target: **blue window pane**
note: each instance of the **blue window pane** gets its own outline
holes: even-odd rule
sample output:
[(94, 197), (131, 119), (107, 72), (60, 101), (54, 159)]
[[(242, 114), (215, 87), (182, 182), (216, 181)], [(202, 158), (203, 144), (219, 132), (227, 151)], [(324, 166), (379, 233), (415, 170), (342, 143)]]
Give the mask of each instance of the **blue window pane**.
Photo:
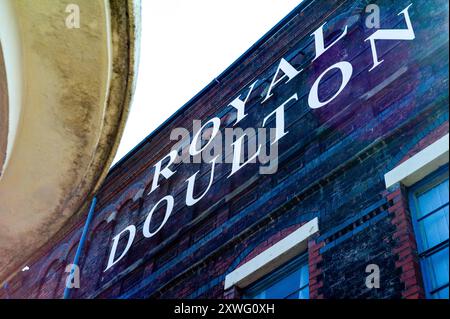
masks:
[(266, 298), (283, 298), (295, 291), (300, 287), (298, 285), (300, 276), (300, 272), (299, 270), (284, 278), (270, 287), (266, 290)]
[(429, 213), (443, 205), (448, 203), (448, 179), (446, 181), (429, 190), (418, 196), (419, 211), (418, 218), (419, 218)]
[(298, 299), (309, 299), (309, 287), (305, 287), (307, 288), (302, 289), (299, 294)]
[(429, 291), (431, 292), (449, 283), (449, 249), (448, 247), (424, 259), (424, 270), (427, 274), (429, 284)]
[(447, 206), (432, 214), (419, 221), (419, 225), (422, 235), (422, 246), (420, 252), (431, 248), (435, 246), (448, 239), (449, 239), (449, 207)]
[(309, 287), (305, 287), (305, 288), (299, 290), (286, 297), (286, 299), (309, 299)]
[(273, 298), (284, 298), (289, 295), (290, 295), (296, 291), (300, 288), (306, 285), (308, 279), (306, 274), (307, 272), (307, 267), (302, 267), (296, 271), (285, 277), (265, 290), (265, 297), (270, 299)]
[[(423, 182), (420, 182), (416, 187), (421, 187), (422, 191), (416, 193), (412, 192), (413, 196), (411, 200), (413, 213), (415, 231), (419, 250), (421, 257), (422, 272), (424, 279), (424, 286), (428, 297), (433, 298), (448, 298), (449, 272), (449, 248), (448, 244), (449, 234), (449, 181), (447, 177), (445, 180), (436, 185), (430, 184), (429, 188), (424, 190)], [(432, 179), (427, 181), (432, 183)]]
[(432, 298), (435, 299), (449, 299), (449, 287), (447, 287), (445, 288), (440, 290), (433, 294), (432, 293)]
[(299, 299), (297, 298), (305, 299), (309, 298), (309, 287), (308, 285), (309, 277), (307, 260), (304, 257), (289, 263), (257, 282), (244, 293), (244, 298), (263, 299)]
[(439, 188), (440, 196), (442, 202), (444, 203), (448, 203), (449, 201), (449, 181), (447, 178), (447, 180), (443, 182)]
[(300, 284), (299, 286), (302, 287), (307, 286), (309, 282), (309, 269), (307, 265), (303, 265), (301, 269)]
[(253, 299), (267, 299), (266, 296), (266, 291), (263, 291), (253, 297)]

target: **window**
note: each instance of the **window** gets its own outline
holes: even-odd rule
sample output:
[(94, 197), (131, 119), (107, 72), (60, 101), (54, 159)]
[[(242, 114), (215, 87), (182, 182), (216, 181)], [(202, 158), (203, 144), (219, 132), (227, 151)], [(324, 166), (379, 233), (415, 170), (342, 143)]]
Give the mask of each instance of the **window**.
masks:
[(243, 297), (247, 299), (309, 299), (309, 273), (307, 255), (305, 254), (292, 260), (271, 273), (262, 278), (246, 289)]
[(448, 168), (445, 166), (446, 172), (440, 170), (415, 185), (411, 189), (411, 194), (410, 203), (414, 227), (417, 241), (426, 297), (432, 299), (440, 299), (449, 298), (449, 185)]
[(240, 289), (243, 293), (243, 298), (252, 299), (267, 299), (298, 298), (305, 299), (309, 298), (309, 279), (307, 259), (308, 239), (319, 231), (318, 217), (316, 217), (305, 223), (296, 230), (248, 261), (241, 265), (230, 273), (226, 275), (224, 285), (225, 290), (235, 287)]

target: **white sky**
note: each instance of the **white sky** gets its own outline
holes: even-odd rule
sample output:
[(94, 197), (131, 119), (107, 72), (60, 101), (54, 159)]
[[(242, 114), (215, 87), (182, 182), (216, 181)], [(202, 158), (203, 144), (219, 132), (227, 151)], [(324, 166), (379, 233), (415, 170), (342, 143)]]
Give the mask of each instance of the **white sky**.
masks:
[(230, 65), (263, 35), (299, 4), (303, 0), (165, 0), (161, 1), (142, 0), (142, 24), (141, 51), (139, 71), (134, 99), (124, 133), (114, 163), (125, 155), (135, 146)]

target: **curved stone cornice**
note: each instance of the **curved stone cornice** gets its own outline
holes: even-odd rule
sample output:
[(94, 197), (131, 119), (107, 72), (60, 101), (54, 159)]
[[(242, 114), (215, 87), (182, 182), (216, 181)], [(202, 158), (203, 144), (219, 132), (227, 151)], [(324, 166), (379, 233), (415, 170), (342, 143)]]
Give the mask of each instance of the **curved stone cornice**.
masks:
[(76, 0), (80, 13), (80, 28), (67, 25), (67, 18), (72, 13), (64, 0), (0, 0), (0, 38), (4, 59), (0, 58), (0, 155), (0, 159), (4, 163), (0, 181), (0, 278), (4, 278), (21, 267), (28, 258), (69, 222), (80, 216), (106, 175), (116, 152), (129, 110), (137, 71), (140, 7), (139, 0)]

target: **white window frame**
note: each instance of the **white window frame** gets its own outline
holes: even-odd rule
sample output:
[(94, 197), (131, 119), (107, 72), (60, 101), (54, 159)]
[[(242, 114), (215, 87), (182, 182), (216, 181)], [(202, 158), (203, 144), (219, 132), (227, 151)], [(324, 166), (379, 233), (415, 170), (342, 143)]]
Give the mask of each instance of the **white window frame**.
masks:
[(234, 286), (241, 288), (245, 288), (290, 260), (295, 257), (306, 251), (308, 246), (308, 238), (319, 231), (318, 219), (316, 216), (315, 218), (303, 225), (298, 229), (266, 250), (261, 253), (239, 267), (230, 273), (225, 278), (225, 290), (226, 290)]
[(411, 186), (442, 166), (449, 162), (449, 134), (447, 134), (441, 138), (413, 156), (384, 175), (386, 187), (386, 189), (400, 182), (401, 183), (406, 186)]

